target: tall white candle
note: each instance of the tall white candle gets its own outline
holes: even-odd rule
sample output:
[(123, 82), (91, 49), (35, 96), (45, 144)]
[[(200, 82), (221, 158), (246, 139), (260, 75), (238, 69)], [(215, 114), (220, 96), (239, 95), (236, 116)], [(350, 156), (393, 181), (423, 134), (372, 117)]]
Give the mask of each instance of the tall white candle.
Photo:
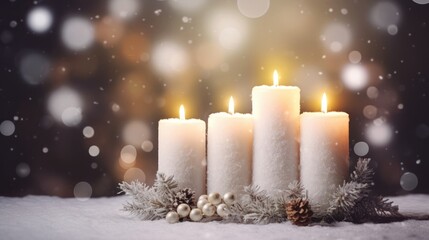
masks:
[(207, 184), (208, 192), (218, 192), (222, 194), (229, 192), (239, 193), (243, 191), (244, 187), (251, 184), (252, 169), (251, 171), (252, 157), (253, 131), (253, 116), (249, 114), (234, 113), (234, 103), (231, 96), (229, 107), (229, 113), (222, 112), (210, 114), (208, 121), (208, 134), (207, 177)]
[(327, 112), (327, 104), (326, 95), (324, 94), (322, 102), (322, 112), (306, 112), (301, 115), (301, 144), (300, 148), (301, 160), (301, 181), (308, 193), (309, 200), (311, 204), (319, 205), (321, 211), (326, 210), (329, 205), (329, 201), (332, 194), (336, 187), (340, 185), (347, 178), (349, 171), (349, 117), (347, 113), (343, 112)]
[(287, 187), (290, 182), (298, 179), (299, 147), (298, 143), (299, 135), (300, 94), (300, 88), (292, 86), (278, 86), (278, 75), (276, 70), (273, 75), (274, 86), (257, 86), (252, 89), (252, 104), (254, 119), (254, 137), (253, 160), (253, 184), (259, 186), (269, 194), (276, 195), (283, 192)]
[(183, 106), (180, 107), (180, 119), (163, 119), (159, 121), (159, 154), (158, 172), (164, 173), (169, 176), (173, 176), (178, 183), (179, 188), (191, 188), (195, 191), (197, 196), (206, 193), (206, 134), (206, 125), (204, 121), (197, 119), (185, 119), (185, 115)]

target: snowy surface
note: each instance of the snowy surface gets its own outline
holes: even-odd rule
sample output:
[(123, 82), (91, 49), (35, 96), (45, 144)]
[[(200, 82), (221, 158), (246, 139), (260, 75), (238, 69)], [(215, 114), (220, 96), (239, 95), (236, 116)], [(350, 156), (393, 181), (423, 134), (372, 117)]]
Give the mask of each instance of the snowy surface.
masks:
[[(331, 239), (429, 239), (429, 221), (419, 221), (413, 220), (384, 224), (362, 224), (340, 223), (324, 226), (298, 227), (289, 223), (261, 225), (224, 224), (216, 222), (204, 223), (195, 223), (187, 222), (175, 224), (168, 224), (164, 220), (156, 221), (141, 221), (130, 216), (124, 212), (120, 211), (123, 203), (127, 201), (127, 197), (117, 197), (92, 199), (83, 202), (76, 199), (63, 199), (55, 197), (39, 196), (29, 196), (22, 198), (16, 198), (0, 197), (0, 239), (7, 239), (184, 239), (188, 240), (195, 239), (312, 239), (320, 240)], [(402, 213), (416, 215), (429, 215), (429, 195), (410, 195), (401, 197), (391, 197), (398, 204)]]

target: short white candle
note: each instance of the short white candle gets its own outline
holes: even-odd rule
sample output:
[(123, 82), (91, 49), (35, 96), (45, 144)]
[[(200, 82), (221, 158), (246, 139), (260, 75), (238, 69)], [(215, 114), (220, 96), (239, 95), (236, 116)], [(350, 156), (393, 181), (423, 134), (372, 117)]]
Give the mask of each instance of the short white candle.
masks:
[(206, 125), (204, 121), (197, 119), (185, 119), (185, 113), (182, 105), (180, 108), (180, 119), (163, 119), (159, 121), (159, 153), (158, 172), (164, 173), (169, 176), (173, 176), (178, 183), (178, 188), (191, 188), (195, 191), (197, 196), (206, 193), (206, 160), (205, 156), (206, 152)]
[(301, 181), (308, 193), (309, 200), (311, 204), (319, 206), (322, 212), (328, 208), (330, 198), (336, 187), (343, 183), (349, 175), (349, 115), (344, 112), (327, 112), (327, 101), (325, 93), (322, 99), (322, 112), (306, 112), (301, 115), (301, 144), (300, 148), (301, 160)]
[(218, 192), (222, 194), (229, 192), (239, 193), (243, 191), (244, 187), (251, 184), (252, 169), (251, 171), (252, 157), (253, 131), (253, 116), (249, 114), (234, 113), (234, 103), (231, 96), (229, 107), (229, 113), (223, 112), (210, 114), (208, 121), (208, 136), (207, 175), (208, 173), (207, 184), (208, 192)]
[(270, 195), (277, 195), (286, 190), (289, 183), (298, 179), (299, 147), (298, 143), (299, 135), (300, 94), (300, 88), (293, 86), (278, 86), (278, 75), (276, 70), (273, 75), (273, 86), (257, 86), (252, 89), (252, 104), (254, 119), (253, 177), (253, 184), (259, 186)]

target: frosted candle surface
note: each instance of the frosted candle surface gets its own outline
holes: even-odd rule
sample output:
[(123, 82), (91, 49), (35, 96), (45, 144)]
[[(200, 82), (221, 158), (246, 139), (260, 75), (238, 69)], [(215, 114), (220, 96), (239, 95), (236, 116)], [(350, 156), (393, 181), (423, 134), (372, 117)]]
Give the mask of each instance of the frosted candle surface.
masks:
[(207, 169), (208, 177), (207, 182), (208, 192), (218, 192), (222, 194), (229, 192), (241, 193), (244, 187), (251, 184), (252, 168), (251, 169), (252, 161), (253, 127), (253, 116), (250, 114), (244, 114), (214, 113), (209, 116), (208, 125), (208, 144)]
[(252, 93), (252, 106), (254, 118), (253, 178), (253, 184), (259, 186), (270, 194), (275, 195), (280, 193), (287, 189), (288, 184), (293, 181), (298, 179), (298, 155), (299, 147), (298, 143), (299, 135), (300, 91), (299, 87), (287, 86), (258, 86), (253, 88)]
[(303, 113), (301, 116), (301, 144), (300, 148), (301, 168), (301, 181), (305, 188), (308, 192), (308, 196), (311, 204), (319, 204), (322, 210), (326, 210), (329, 205), (329, 200), (336, 187), (343, 183), (347, 178), (349, 174), (349, 114), (342, 112), (329, 112), (327, 113), (315, 112), (313, 113)]
[(204, 121), (196, 119), (188, 119), (184, 120), (178, 119), (164, 119), (159, 121), (159, 162), (158, 171), (169, 176), (174, 176), (175, 180), (178, 182), (179, 188), (191, 188), (195, 191), (197, 196), (206, 193), (206, 160), (205, 155), (206, 151), (206, 137), (205, 135), (206, 125)]

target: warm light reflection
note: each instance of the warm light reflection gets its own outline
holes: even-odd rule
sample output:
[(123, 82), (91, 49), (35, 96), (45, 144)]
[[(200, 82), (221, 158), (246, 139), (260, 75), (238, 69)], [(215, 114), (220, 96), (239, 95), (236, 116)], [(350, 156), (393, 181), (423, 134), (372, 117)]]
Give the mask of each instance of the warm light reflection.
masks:
[(279, 84), (279, 78), (277, 70), (274, 70), (273, 75), (273, 84), (274, 86), (278, 86)]
[(230, 114), (234, 114), (234, 101), (232, 96), (231, 95), (229, 102), (229, 106), (228, 110)]
[(181, 120), (185, 120), (185, 110), (183, 105), (180, 106), (179, 115)]
[(325, 92), (322, 97), (321, 110), (323, 113), (327, 113), (327, 97)]

